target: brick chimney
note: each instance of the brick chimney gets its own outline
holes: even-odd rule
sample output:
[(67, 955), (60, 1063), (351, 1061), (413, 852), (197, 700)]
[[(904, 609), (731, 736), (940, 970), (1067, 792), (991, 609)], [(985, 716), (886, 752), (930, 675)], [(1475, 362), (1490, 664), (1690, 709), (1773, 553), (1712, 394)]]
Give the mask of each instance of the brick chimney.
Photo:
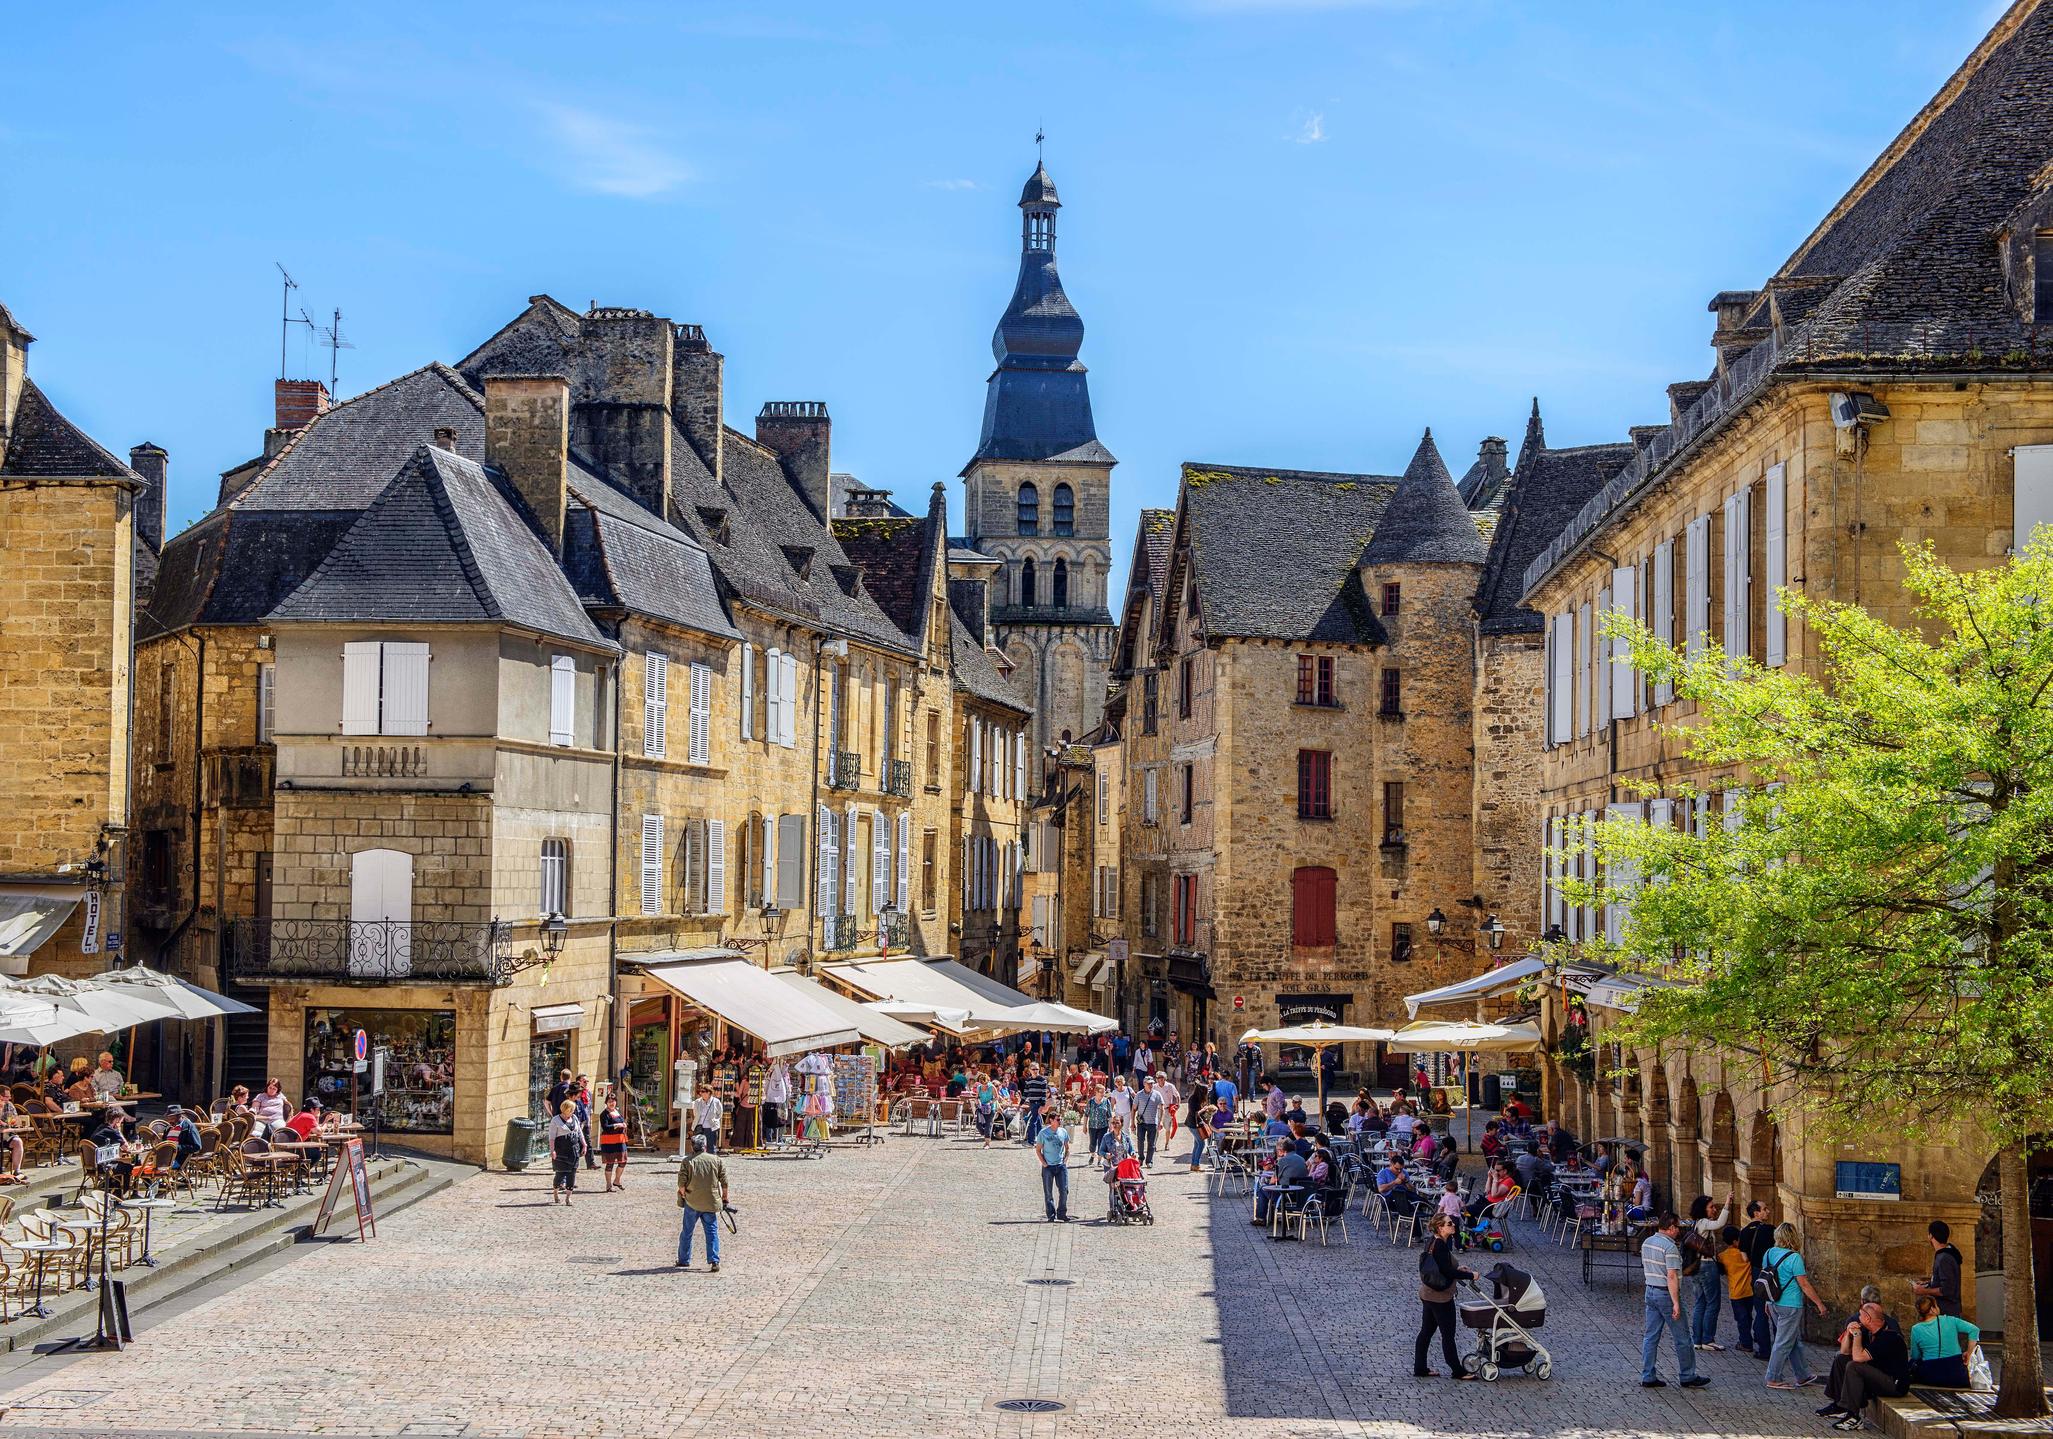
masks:
[(534, 516), (545, 544), (558, 556), (562, 556), (571, 411), (569, 382), (564, 377), (553, 375), (485, 376), (486, 464), (500, 471)]
[(325, 385), (321, 381), (280, 379), (274, 382), (274, 428), (284, 431), (294, 431), (302, 428), (328, 409), (330, 401)]
[(756, 420), (756, 440), (777, 452), (788, 480), (824, 522), (830, 515), (830, 421), (826, 404), (818, 401), (765, 402)]
[(146, 483), (146, 488), (135, 496), (134, 521), (137, 540), (155, 551), (161, 551), (164, 536), (168, 490), (168, 453), (159, 446), (146, 442), (132, 448), (129, 455), (130, 466)]
[(680, 432), (717, 482), (724, 478), (724, 356), (712, 350), (699, 324), (679, 324), (674, 327), (672, 412)]

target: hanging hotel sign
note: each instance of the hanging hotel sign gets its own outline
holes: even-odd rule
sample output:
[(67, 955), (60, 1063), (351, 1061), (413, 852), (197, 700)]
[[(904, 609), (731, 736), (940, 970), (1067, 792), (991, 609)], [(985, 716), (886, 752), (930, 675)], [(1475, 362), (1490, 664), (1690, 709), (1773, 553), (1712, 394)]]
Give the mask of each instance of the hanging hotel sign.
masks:
[(101, 950), (101, 892), (96, 889), (86, 889), (83, 898), (84, 921), (80, 947), (82, 954), (98, 954)]

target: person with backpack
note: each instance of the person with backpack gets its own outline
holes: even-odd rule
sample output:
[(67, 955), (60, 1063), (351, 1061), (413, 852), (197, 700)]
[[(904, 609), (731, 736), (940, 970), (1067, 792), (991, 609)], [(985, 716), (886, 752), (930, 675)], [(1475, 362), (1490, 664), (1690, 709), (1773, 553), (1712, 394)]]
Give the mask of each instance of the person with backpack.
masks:
[[(1758, 1277), (1762, 1259), (1775, 1242), (1773, 1224), (1768, 1221), (1766, 1203), (1755, 1199), (1746, 1206), (1746, 1224), (1741, 1228), (1738, 1246), (1747, 1263), (1750, 1275)], [(1751, 1315), (1751, 1353), (1765, 1363), (1772, 1347), (1772, 1328), (1765, 1295), (1757, 1289)]]
[(1798, 1236), (1794, 1225), (1786, 1222), (1775, 1228), (1775, 1244), (1763, 1256), (1758, 1282), (1770, 1312), (1773, 1335), (1766, 1377), (1767, 1388), (1790, 1391), (1823, 1381), (1808, 1369), (1801, 1346), (1802, 1306), (1807, 1299), (1822, 1317), (1827, 1308), (1810, 1283), (1798, 1245)]
[(1697, 1349), (1716, 1353), (1724, 1347), (1715, 1341), (1720, 1311), (1728, 1294), (1724, 1271), (1716, 1260), (1727, 1215), (1732, 1209), (1733, 1195), (1720, 1206), (1708, 1195), (1699, 1195), (1691, 1202), (1691, 1223), (1683, 1238), (1685, 1272), (1692, 1275), (1696, 1284), (1691, 1310), (1692, 1339)]
[(1958, 1319), (1961, 1315), (1962, 1261), (1961, 1252), (1950, 1243), (1950, 1227), (1944, 1220), (1934, 1220), (1928, 1226), (1928, 1237), (1934, 1251), (1930, 1276), (1927, 1281), (1912, 1284), (1914, 1294), (1936, 1300), (1939, 1314)]

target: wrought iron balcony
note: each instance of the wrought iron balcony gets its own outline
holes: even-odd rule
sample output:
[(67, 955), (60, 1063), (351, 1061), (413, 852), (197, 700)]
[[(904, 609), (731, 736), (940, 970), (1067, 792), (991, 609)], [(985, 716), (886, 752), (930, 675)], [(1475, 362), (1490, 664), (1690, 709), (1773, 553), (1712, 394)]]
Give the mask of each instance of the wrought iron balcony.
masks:
[(832, 751), (829, 755), (827, 782), (830, 789), (843, 790), (854, 790), (860, 787), (862, 756), (855, 752)]
[(910, 916), (902, 912), (893, 912), (878, 916), (878, 948), (904, 952), (910, 948)]
[(838, 915), (829, 915), (823, 918), (823, 947), (829, 951), (852, 951), (856, 946), (859, 932), (855, 915), (845, 913)]
[(892, 760), (887, 763), (883, 784), (884, 793), (908, 798), (912, 794), (913, 778), (913, 766), (910, 760)]
[(439, 984), (505, 984), (514, 972), (508, 948), (508, 925), (503, 922), (287, 920), (233, 919), (224, 936), (229, 977), (251, 983), (296, 983), (382, 984), (419, 982)]

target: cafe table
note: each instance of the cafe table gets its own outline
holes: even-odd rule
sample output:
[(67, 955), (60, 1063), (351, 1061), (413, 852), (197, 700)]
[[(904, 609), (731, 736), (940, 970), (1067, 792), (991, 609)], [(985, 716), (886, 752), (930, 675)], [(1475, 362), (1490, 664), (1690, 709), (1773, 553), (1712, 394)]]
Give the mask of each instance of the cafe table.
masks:
[(298, 1155), (267, 1151), (243, 1155), (243, 1163), (257, 1167), (257, 1171), (265, 1176), (263, 1206), (268, 1207), (280, 1207), (282, 1202), (278, 1197), (278, 1180), (283, 1167), (288, 1164), (296, 1166), (302, 1163)]
[(142, 1253), (136, 1262), (147, 1267), (156, 1267), (158, 1262), (151, 1255), (152, 1218), (155, 1212), (178, 1208), (178, 1201), (156, 1197), (123, 1201), (122, 1207), (141, 1210), (144, 1214), (144, 1232)]
[(320, 1139), (300, 1141), (272, 1141), (272, 1149), (285, 1151), (298, 1155), (318, 1174), (322, 1167), (320, 1161), (324, 1158), (329, 1145)]
[(44, 1277), (48, 1255), (67, 1250), (72, 1246), (54, 1241), (25, 1239), (9, 1241), (10, 1247), (33, 1257), (35, 1272), (35, 1285), (32, 1305), (21, 1312), (26, 1316), (47, 1317), (54, 1312), (43, 1303)]

